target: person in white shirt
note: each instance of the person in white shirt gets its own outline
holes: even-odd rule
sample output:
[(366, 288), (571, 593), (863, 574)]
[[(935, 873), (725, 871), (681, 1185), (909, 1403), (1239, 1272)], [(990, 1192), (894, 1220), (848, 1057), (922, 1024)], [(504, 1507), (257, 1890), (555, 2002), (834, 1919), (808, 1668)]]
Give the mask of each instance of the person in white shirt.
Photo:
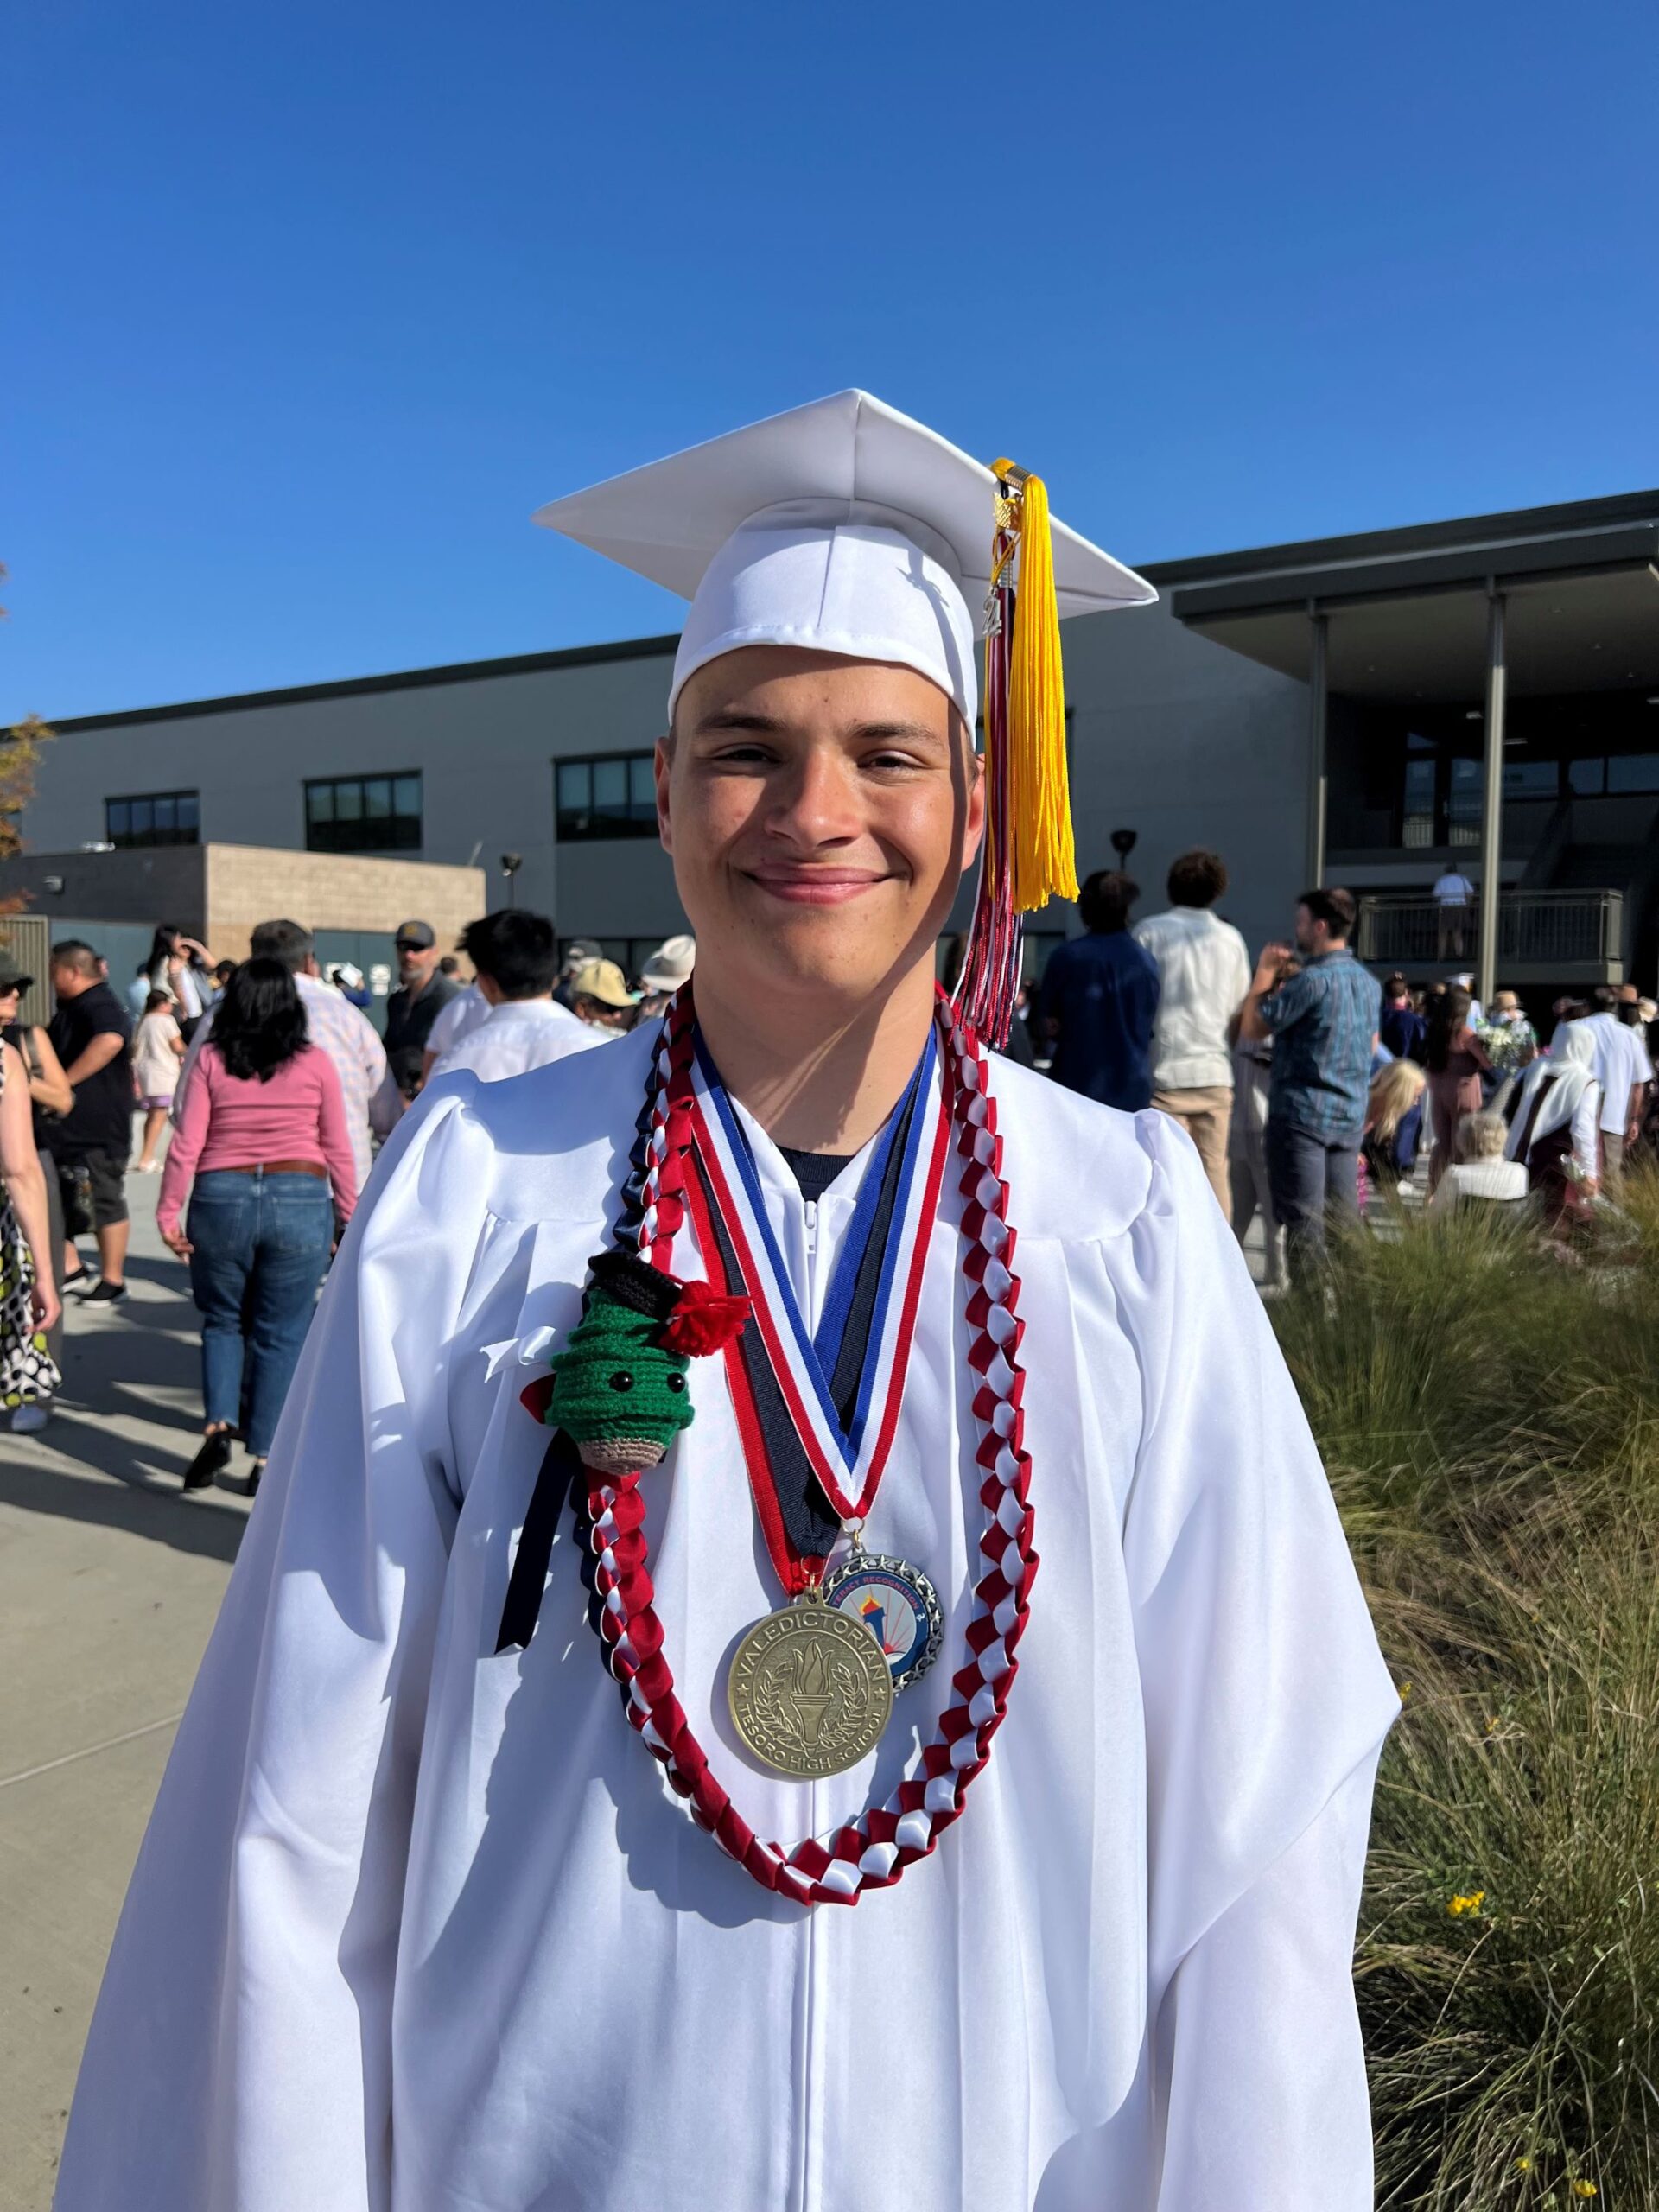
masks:
[(1429, 1211), (1442, 1212), (1484, 1205), (1519, 1205), (1528, 1200), (1530, 1182), (1524, 1161), (1503, 1156), (1510, 1131), (1500, 1113), (1484, 1111), (1464, 1116), (1459, 1126), (1457, 1141), (1459, 1158), (1444, 1174), (1428, 1202)]
[(1166, 880), (1171, 909), (1137, 924), (1132, 934), (1159, 967), (1160, 993), (1152, 1046), (1152, 1106), (1180, 1122), (1192, 1137), (1225, 1218), (1232, 1219), (1228, 1145), (1233, 1097), (1232, 1027), (1250, 986), (1251, 963), (1241, 933), (1211, 911), (1230, 880), (1219, 855), (1197, 848), (1173, 861)]
[(1439, 908), (1438, 957), (1462, 957), (1465, 950), (1465, 936), (1471, 907), (1477, 888), (1471, 880), (1456, 869), (1448, 868), (1434, 883), (1433, 894)]
[(1539, 1195), (1547, 1225), (1571, 1229), (1586, 1221), (1599, 1185), (1600, 1160), (1598, 1125), (1602, 1092), (1594, 1073), (1595, 1044), (1584, 1019), (1562, 1023), (1552, 1042), (1550, 1052), (1534, 1061), (1527, 1071), (1511, 1120), (1506, 1156), (1526, 1166), (1530, 1188)]
[(493, 1008), (474, 979), (438, 1013), (429, 1033), (423, 1067), (422, 1085), (430, 1079), (436, 1066), (454, 1046), (487, 1020)]
[(150, 990), (132, 1040), (135, 1095), (145, 1115), (140, 1153), (135, 1170), (142, 1173), (160, 1173), (155, 1148), (174, 1103), (186, 1046), (173, 1009), (175, 1003), (163, 989)]
[(438, 1061), (435, 1072), (445, 1076), (467, 1068), (485, 1082), (499, 1081), (605, 1043), (606, 1035), (555, 1003), (551, 995), (557, 972), (556, 942), (552, 923), (541, 915), (504, 909), (469, 924), (460, 943), (474, 968), (486, 1018), (470, 1027)]
[(1467, 1025), (1471, 1029), (1479, 1028), (1485, 1020), (1485, 1013), (1476, 994), (1473, 971), (1463, 971), (1452, 979), (1453, 986), (1467, 993), (1470, 1000)]
[(149, 988), (165, 990), (175, 1003), (181, 1025), (198, 1020), (212, 1002), (213, 957), (199, 940), (186, 936), (175, 924), (162, 923), (155, 930), (148, 966)]
[(1595, 1011), (1582, 1021), (1593, 1040), (1595, 1076), (1601, 1090), (1602, 1186), (1609, 1197), (1618, 1197), (1622, 1185), (1624, 1152), (1629, 1132), (1640, 1116), (1639, 1090), (1653, 1079), (1653, 1067), (1641, 1028), (1630, 1026), (1618, 1017), (1619, 993), (1611, 987), (1599, 987), (1593, 995)]

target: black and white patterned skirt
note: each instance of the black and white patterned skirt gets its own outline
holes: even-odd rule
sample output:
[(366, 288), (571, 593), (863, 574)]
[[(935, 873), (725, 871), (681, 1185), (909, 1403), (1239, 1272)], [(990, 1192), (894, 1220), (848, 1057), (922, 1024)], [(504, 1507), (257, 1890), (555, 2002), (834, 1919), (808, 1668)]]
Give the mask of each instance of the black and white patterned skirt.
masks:
[(51, 1398), (62, 1379), (49, 1353), (45, 1333), (34, 1329), (30, 1306), (33, 1264), (13, 1208), (0, 1196), (0, 1407), (9, 1408)]

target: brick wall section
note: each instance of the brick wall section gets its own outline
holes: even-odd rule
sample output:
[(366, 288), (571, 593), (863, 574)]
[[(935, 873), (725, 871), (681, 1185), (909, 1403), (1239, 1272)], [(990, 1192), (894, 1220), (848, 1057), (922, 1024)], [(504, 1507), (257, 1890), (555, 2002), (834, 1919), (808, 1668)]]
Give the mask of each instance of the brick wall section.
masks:
[(392, 931), (406, 918), (429, 921), (441, 944), (448, 950), (467, 923), (488, 910), (486, 883), (483, 869), (370, 856), (344, 856), (214, 842), (202, 849), (206, 865), (206, 941), (219, 957), (245, 958), (251, 929), (263, 920), (288, 917), (315, 931)]

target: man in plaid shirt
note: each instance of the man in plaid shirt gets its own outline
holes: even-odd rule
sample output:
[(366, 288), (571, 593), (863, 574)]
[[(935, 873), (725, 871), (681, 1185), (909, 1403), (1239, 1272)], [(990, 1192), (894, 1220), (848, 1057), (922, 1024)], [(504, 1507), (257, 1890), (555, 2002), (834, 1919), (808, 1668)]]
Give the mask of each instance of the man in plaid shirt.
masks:
[(1344, 888), (1315, 888), (1304, 893), (1295, 911), (1295, 952), (1302, 963), (1299, 972), (1287, 973), (1292, 948), (1275, 943), (1263, 948), (1241, 1017), (1241, 1037), (1274, 1039), (1266, 1148), (1274, 1213), (1286, 1231), (1287, 1259), (1294, 1274), (1305, 1272), (1324, 1252), (1326, 1220), (1357, 1223), (1357, 1165), (1381, 1008), (1381, 987), (1350, 951), (1348, 942), (1356, 914), (1355, 900)]

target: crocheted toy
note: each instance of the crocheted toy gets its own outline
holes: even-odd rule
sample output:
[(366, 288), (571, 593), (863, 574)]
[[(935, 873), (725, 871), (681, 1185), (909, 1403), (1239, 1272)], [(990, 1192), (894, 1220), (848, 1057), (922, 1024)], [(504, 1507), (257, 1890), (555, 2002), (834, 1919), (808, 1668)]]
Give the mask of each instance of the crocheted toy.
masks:
[(588, 1467), (611, 1474), (655, 1466), (693, 1416), (687, 1382), (690, 1357), (720, 1351), (741, 1329), (751, 1308), (747, 1299), (722, 1296), (703, 1283), (683, 1284), (631, 1253), (612, 1249), (593, 1259), (582, 1318), (550, 1363), (551, 1372), (525, 1389), (521, 1400), (537, 1419), (565, 1431)]

